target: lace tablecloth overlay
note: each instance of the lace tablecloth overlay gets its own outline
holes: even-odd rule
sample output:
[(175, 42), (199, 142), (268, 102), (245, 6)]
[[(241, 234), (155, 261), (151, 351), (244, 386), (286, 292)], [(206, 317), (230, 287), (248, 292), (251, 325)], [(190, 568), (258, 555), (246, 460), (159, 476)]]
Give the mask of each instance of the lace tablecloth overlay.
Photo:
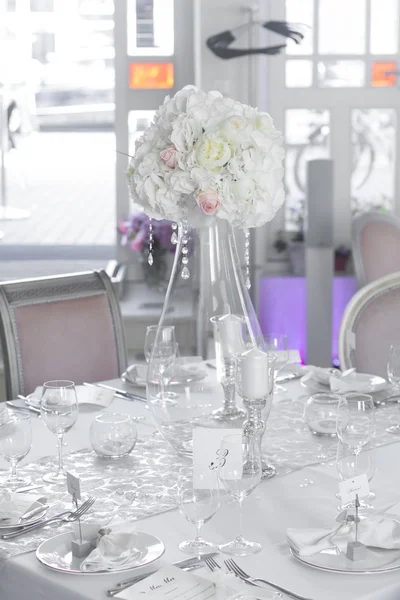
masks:
[[(168, 443), (157, 433), (137, 443), (131, 455), (122, 459), (106, 461), (99, 458), (88, 448), (65, 456), (65, 467), (81, 478), (82, 497), (95, 496), (96, 502), (85, 516), (85, 520), (105, 524), (116, 517), (120, 520), (136, 520), (151, 515), (164, 512), (177, 507), (177, 488), (182, 479), (191, 477), (190, 460), (176, 455)], [(274, 406), (267, 424), (263, 445), (268, 461), (275, 465), (278, 475), (284, 475), (308, 465), (335, 460), (337, 447), (337, 439), (316, 437), (311, 434), (303, 420), (304, 401), (300, 399), (280, 402)], [(58, 533), (70, 530), (71, 525), (67, 523), (47, 526), (15, 539), (1, 542), (0, 562), (15, 555), (35, 550), (41, 542)], [(400, 419), (399, 405), (395, 404), (376, 410), (377, 426), (376, 447), (398, 441), (397, 437), (386, 432), (387, 425)], [(51, 508), (47, 516), (72, 508), (71, 499), (64, 487), (48, 484), (41, 494), (46, 495)], [(34, 483), (42, 484), (42, 475), (56, 469), (58, 459), (54, 456), (42, 458), (19, 469), (21, 475), (29, 475)]]

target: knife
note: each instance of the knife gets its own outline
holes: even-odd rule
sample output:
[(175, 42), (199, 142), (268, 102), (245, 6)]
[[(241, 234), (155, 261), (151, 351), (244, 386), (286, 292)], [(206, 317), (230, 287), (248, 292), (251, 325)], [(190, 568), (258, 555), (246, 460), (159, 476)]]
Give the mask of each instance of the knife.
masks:
[[(173, 563), (172, 565), (182, 569), (188, 567), (199, 565), (199, 566), (203, 563), (206, 558), (211, 558), (218, 555), (219, 554), (216, 552), (205, 554), (199, 557), (194, 557)], [(118, 582), (115, 586), (119, 588), (127, 586), (131, 581), (135, 581), (138, 576), (137, 576)], [(148, 576), (153, 573), (144, 574), (144, 578)]]
[(15, 409), (29, 411), (34, 413), (38, 415), (42, 414), (41, 413), (40, 409), (38, 409), (32, 406), (28, 405), (22, 406), (18, 405), (11, 401), (7, 401), (6, 404), (8, 406)]
[(20, 523), (29, 519), (30, 519), (48, 509), (50, 505), (44, 504), (43, 505), (35, 507), (35, 508), (24, 513), (19, 519), (19, 523)]
[(124, 397), (126, 399), (142, 401), (142, 402), (147, 403), (147, 399), (139, 395), (135, 394), (132, 393), (122, 389), (116, 388), (113, 387), (105, 384), (100, 383), (92, 384), (86, 382), (85, 381), (83, 385), (91, 387), (98, 387), (106, 389), (113, 391), (120, 396)]

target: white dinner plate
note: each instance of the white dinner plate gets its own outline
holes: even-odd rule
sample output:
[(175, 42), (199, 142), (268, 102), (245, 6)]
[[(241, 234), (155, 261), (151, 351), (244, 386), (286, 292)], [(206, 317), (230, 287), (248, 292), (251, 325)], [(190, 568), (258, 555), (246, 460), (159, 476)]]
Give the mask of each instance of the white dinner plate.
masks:
[[(22, 523), (18, 523), (18, 519), (12, 520), (8, 520), (0, 521), (0, 531), (4, 533), (5, 531), (10, 529), (14, 530), (22, 528), (29, 524), (33, 524), (38, 522), (43, 518), (45, 514), (48, 509), (44, 507), (43, 511), (38, 514), (36, 514), (33, 518), (29, 519), (25, 519)], [(35, 501), (31, 506), (31, 510), (35, 509), (47, 503), (45, 502)]]
[(375, 375), (355, 372), (356, 371), (351, 371), (347, 373), (345, 372), (338, 380), (345, 382), (347, 386), (351, 387), (352, 383), (356, 387), (355, 391), (359, 391), (361, 393), (373, 393), (384, 390), (388, 387), (388, 382), (383, 378)]
[(51, 569), (62, 572), (77, 575), (108, 574), (117, 572), (128, 571), (149, 564), (153, 562), (163, 555), (165, 547), (162, 541), (153, 535), (143, 532), (137, 531), (136, 533), (136, 542), (140, 555), (133, 567), (131, 562), (128, 567), (123, 567), (113, 570), (81, 571), (80, 566), (84, 559), (72, 556), (71, 546), (71, 542), (74, 538), (73, 532), (69, 532), (57, 535), (43, 542), (38, 548), (36, 552), (37, 559), (43, 564)]
[(390, 550), (368, 547), (366, 549), (366, 556), (363, 560), (353, 561), (347, 558), (346, 554), (332, 548), (309, 556), (300, 556), (292, 547), (290, 549), (291, 554), (299, 561), (311, 567), (330, 572), (352, 574), (383, 573), (396, 570), (400, 568), (400, 549)]
[[(180, 366), (178, 372), (167, 385), (185, 385), (200, 381), (206, 378), (208, 374), (201, 364), (185, 364)], [(146, 383), (147, 365), (131, 365), (122, 375), (122, 380), (126, 383), (142, 388), (146, 387)]]

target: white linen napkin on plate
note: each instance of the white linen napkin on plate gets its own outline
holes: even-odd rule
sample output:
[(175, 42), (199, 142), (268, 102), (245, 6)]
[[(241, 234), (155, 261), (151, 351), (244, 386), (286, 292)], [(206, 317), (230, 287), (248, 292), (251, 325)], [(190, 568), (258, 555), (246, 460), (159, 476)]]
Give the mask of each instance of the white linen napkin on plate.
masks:
[[(77, 385), (75, 387), (78, 401), (78, 405), (87, 405), (98, 406), (106, 409), (112, 403), (115, 393), (113, 390), (92, 386)], [(30, 394), (28, 403), (36, 407), (40, 407), (40, 403), (42, 395), (42, 386), (38, 386), (32, 394)]]
[[(287, 539), (291, 547), (301, 556), (308, 556), (330, 548), (338, 548), (344, 552), (355, 528), (355, 523), (343, 523), (331, 529), (314, 528), (306, 529), (287, 529)], [(397, 503), (385, 512), (366, 518), (359, 523), (358, 533), (359, 541), (365, 545), (385, 549), (396, 549), (400, 548), (400, 503)]]
[(16, 523), (23, 514), (35, 507), (34, 505), (39, 502), (43, 504), (46, 502), (46, 498), (42, 496), (38, 496), (33, 494), (25, 494), (6, 491), (0, 492), (0, 524), (6, 525), (8, 520)]
[(123, 568), (135, 567), (139, 558), (142, 556), (142, 551), (136, 547), (136, 532), (134, 527), (131, 523), (126, 522), (115, 525), (110, 525), (103, 528), (106, 533), (98, 536), (95, 549), (90, 554), (81, 564), (80, 569), (87, 572), (91, 571), (106, 570), (113, 571)]
[[(207, 376), (207, 373), (202, 364), (202, 358), (194, 356), (192, 357), (181, 357), (177, 358), (174, 367), (174, 379), (185, 380), (192, 377), (196, 377), (202, 378)], [(134, 385), (145, 386), (147, 378), (147, 364), (133, 364), (125, 371), (124, 376), (126, 381)]]

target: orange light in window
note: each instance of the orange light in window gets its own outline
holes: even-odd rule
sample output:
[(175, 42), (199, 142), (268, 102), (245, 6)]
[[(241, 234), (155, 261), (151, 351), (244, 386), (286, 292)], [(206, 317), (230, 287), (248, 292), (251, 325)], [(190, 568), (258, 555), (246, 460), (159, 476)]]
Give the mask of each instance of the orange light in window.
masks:
[(171, 89), (174, 84), (174, 66), (172, 62), (141, 62), (143, 63), (134, 62), (129, 64), (129, 87), (132, 89)]
[(381, 62), (377, 61), (372, 63), (372, 72), (371, 85), (375, 87), (387, 87), (392, 86), (396, 84), (396, 74), (391, 73), (397, 69), (397, 63), (393, 61), (389, 62)]

